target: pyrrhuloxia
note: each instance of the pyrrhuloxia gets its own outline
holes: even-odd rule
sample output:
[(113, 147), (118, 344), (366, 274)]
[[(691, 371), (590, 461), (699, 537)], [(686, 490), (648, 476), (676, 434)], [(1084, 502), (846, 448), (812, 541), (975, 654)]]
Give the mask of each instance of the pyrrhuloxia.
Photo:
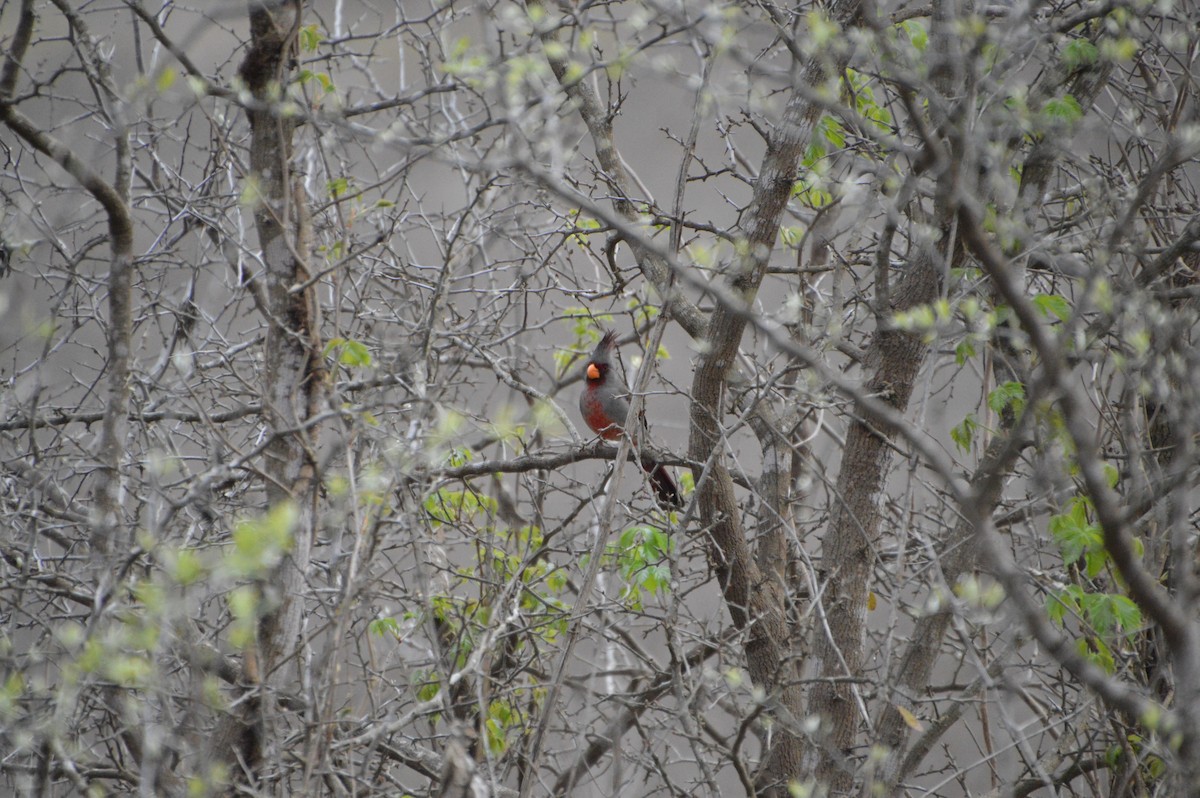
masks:
[[(629, 411), (629, 391), (613, 368), (611, 355), (615, 344), (615, 331), (606, 331), (585, 365), (586, 386), (580, 397), (580, 411), (589, 428), (606, 440), (617, 440), (622, 436)], [(647, 474), (656, 495), (663, 504), (675, 508), (682, 507), (683, 503), (677, 487), (666, 467), (643, 454), (638, 461)], [(645, 421), (643, 417), (638, 419), (638, 430), (633, 433), (633, 443), (636, 448), (639, 432), (645, 430)]]

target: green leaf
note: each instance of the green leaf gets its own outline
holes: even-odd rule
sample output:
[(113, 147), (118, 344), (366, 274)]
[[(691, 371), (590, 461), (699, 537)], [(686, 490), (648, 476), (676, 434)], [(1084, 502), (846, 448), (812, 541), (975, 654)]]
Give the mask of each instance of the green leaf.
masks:
[(1048, 318), (1052, 315), (1065, 322), (1071, 317), (1071, 308), (1066, 299), (1059, 295), (1043, 293), (1033, 296), (1033, 302), (1042, 315)]
[(1073, 501), (1069, 512), (1053, 516), (1049, 519), (1048, 530), (1058, 545), (1065, 563), (1070, 564), (1076, 562), (1085, 552), (1102, 547), (1102, 536), (1098, 527), (1088, 522), (1087, 515), (1087, 504), (1084, 499), (1077, 497)]
[[(820, 187), (825, 183), (818, 175), (810, 171), (793, 185), (792, 197), (802, 204), (814, 210), (819, 210), (833, 203), (832, 193)], [(814, 151), (812, 161), (814, 162), (824, 156), (824, 148), (813, 144)], [(820, 150), (820, 154), (816, 154), (814, 150)], [(806, 165), (808, 165), (808, 158), (806, 158)]]
[(1048, 594), (1045, 601), (1046, 605), (1047, 615), (1051, 621), (1061, 627), (1068, 613), (1074, 616), (1080, 614), (1080, 598), (1083, 591), (1077, 586), (1073, 585), (1064, 589)]
[(1085, 605), (1085, 617), (1095, 630), (1101, 635), (1107, 636), (1114, 632), (1118, 626), (1113, 611), (1113, 603), (1109, 600), (1116, 597), (1105, 594), (1093, 594), (1088, 596)]
[(337, 360), (339, 364), (348, 367), (369, 367), (373, 361), (370, 351), (366, 345), (358, 341), (339, 337), (331, 339), (325, 348), (324, 353), (327, 357), (336, 350), (338, 354)]
[(252, 210), (258, 207), (263, 201), (263, 196), (261, 186), (256, 176), (252, 174), (249, 174), (244, 177), (242, 190), (239, 197), (239, 204), (244, 208), (248, 210)]
[(344, 195), (348, 191), (350, 184), (349, 178), (343, 177), (338, 177), (331, 180), (327, 181), (326, 187), (329, 194), (332, 198), (336, 199)]
[(156, 89), (159, 94), (165, 93), (173, 86), (178, 76), (178, 72), (173, 67), (166, 67), (161, 72), (156, 82)]
[(1081, 655), (1102, 669), (1110, 675), (1115, 672), (1115, 662), (1110, 649), (1104, 642), (1094, 637), (1078, 639), (1076, 646)]
[(990, 409), (997, 414), (1003, 414), (1007, 409), (1011, 408), (1014, 415), (1018, 416), (1023, 412), (1025, 400), (1025, 391), (1022, 382), (1010, 381), (999, 386), (988, 394), (987, 403)]
[(136, 688), (145, 686), (154, 672), (154, 665), (146, 657), (131, 655), (120, 655), (105, 661), (105, 672), (109, 679), (124, 687)]
[(1143, 619), (1139, 608), (1136, 603), (1126, 596), (1118, 594), (1109, 594), (1106, 609), (1112, 619), (1114, 628), (1118, 628), (1122, 631), (1128, 633), (1138, 630), (1143, 624)]
[(883, 132), (890, 132), (893, 128), (893, 119), (891, 113), (878, 103), (871, 85), (871, 77), (849, 67), (845, 72), (845, 77), (850, 85), (855, 103), (855, 107), (860, 116), (874, 127)]
[(1069, 122), (1075, 122), (1082, 118), (1083, 112), (1079, 102), (1071, 95), (1067, 94), (1060, 98), (1052, 98), (1045, 103), (1042, 108), (1042, 113), (1049, 117)]
[(1132, 60), (1136, 55), (1139, 49), (1139, 42), (1131, 37), (1124, 36), (1120, 37), (1106, 37), (1100, 40), (1100, 52), (1106, 59), (1116, 62), (1127, 62)]
[(1095, 63), (1098, 59), (1100, 54), (1099, 49), (1089, 40), (1080, 38), (1072, 41), (1065, 47), (1062, 56), (1063, 63), (1067, 68), (1072, 70)]
[(300, 47), (307, 52), (314, 52), (318, 47), (322, 38), (320, 30), (317, 24), (313, 23), (302, 27), (299, 32)]
[(818, 128), (820, 132), (833, 149), (838, 150), (842, 149), (845, 145), (846, 141), (845, 132), (840, 123), (832, 116), (826, 115), (821, 117), (818, 123)]
[(806, 17), (808, 25), (809, 39), (817, 48), (821, 48), (829, 44), (840, 36), (841, 29), (837, 22), (822, 11), (810, 11)]
[(635, 609), (641, 606), (640, 596), (643, 591), (653, 594), (665, 594), (670, 587), (670, 571), (665, 562), (674, 548), (674, 542), (664, 530), (648, 525), (640, 525), (625, 528), (617, 541), (609, 546), (606, 555), (614, 560), (627, 583), (623, 595)]
[(258, 590), (252, 585), (243, 585), (235, 588), (227, 594), (227, 600), (230, 611), (234, 618), (234, 623), (230, 633), (230, 642), (235, 646), (242, 648), (252, 644), (256, 636), (258, 611), (262, 604), (261, 597)]
[(9, 675), (0, 691), (0, 721), (9, 722), (13, 721), (20, 714), (20, 701), (25, 691), (25, 681), (20, 671), (15, 671)]
[(292, 541), (292, 531), (300, 516), (294, 504), (285, 502), (278, 505), (262, 518), (240, 522), (235, 528), (233, 534), (233, 550), (228, 559), (229, 564), (236, 574), (243, 576), (259, 576), (280, 562), (291, 547)]
[(955, 353), (955, 359), (956, 365), (961, 366), (977, 354), (974, 342), (968, 338), (962, 341), (956, 346)]
[(901, 23), (899, 27), (908, 37), (913, 46), (918, 52), (923, 53), (926, 49), (928, 42), (928, 35), (923, 25), (919, 22), (915, 20), (909, 20)]
[(188, 586), (199, 580), (206, 570), (197, 551), (190, 548), (186, 548), (179, 551), (175, 558), (173, 565), (173, 577), (180, 586)]
[(952, 428), (950, 432), (951, 437), (960, 450), (966, 453), (970, 451), (976, 431), (979, 425), (974, 413), (967, 415), (960, 424)]
[(473, 518), (481, 512), (493, 515), (497, 509), (496, 499), (469, 491), (453, 490), (444, 487), (425, 499), (424, 507), (435, 524), (450, 523)]
[(368, 632), (379, 637), (391, 637), (396, 639), (400, 639), (400, 626), (398, 621), (393, 617), (385, 617), (372, 620), (368, 625)]
[(440, 689), (440, 685), (436, 674), (427, 672), (419, 669), (414, 675), (414, 683), (418, 700), (425, 702), (429, 701), (436, 697)]
[(573, 231), (570, 235), (570, 239), (578, 246), (582, 249), (586, 249), (588, 244), (590, 233), (586, 231), (597, 231), (601, 229), (602, 225), (598, 220), (583, 216), (580, 210), (573, 209), (567, 214), (572, 220), (572, 225)]

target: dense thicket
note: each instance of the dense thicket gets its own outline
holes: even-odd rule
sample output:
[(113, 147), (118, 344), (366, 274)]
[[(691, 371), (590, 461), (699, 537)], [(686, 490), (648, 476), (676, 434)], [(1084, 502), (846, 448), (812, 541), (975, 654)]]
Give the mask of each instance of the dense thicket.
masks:
[[(166, 3), (12, 0), (0, 7), (0, 781), (17, 794), (536, 795), (1200, 795), (1200, 581), (1196, 569), (1198, 204), (1200, 11), (1190, 2), (905, 3), (497, 2)], [(593, 439), (575, 411), (585, 358), (606, 328), (617, 331), (622, 374), (651, 434), (613, 446)], [(634, 448), (676, 469), (686, 506), (658, 507)]]

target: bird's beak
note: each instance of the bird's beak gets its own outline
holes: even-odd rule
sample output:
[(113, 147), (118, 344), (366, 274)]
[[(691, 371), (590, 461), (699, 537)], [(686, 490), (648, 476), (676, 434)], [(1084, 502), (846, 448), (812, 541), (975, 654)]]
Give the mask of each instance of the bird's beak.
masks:
[(600, 378), (600, 371), (598, 367), (595, 363), (589, 363), (586, 369), (586, 374), (588, 379), (595, 380)]

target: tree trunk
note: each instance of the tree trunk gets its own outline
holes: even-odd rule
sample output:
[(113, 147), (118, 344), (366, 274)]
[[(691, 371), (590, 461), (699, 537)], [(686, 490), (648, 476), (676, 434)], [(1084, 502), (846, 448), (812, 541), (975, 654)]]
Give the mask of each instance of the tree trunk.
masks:
[(251, 127), (250, 176), (256, 197), (254, 216), (265, 272), (265, 311), (268, 323), (264, 354), (263, 414), (271, 439), (265, 450), (262, 469), (267, 511), (290, 503), (296, 512), (289, 555), (258, 580), (259, 620), (256, 643), (243, 651), (243, 687), (251, 692), (218, 731), (216, 757), (240, 767), (252, 783), (268, 749), (272, 725), (277, 719), (274, 695), (283, 687), (300, 683), (292, 665), (282, 665), (300, 641), (306, 572), (310, 562), (315, 510), (316, 465), (312, 456), (318, 441), (317, 415), (324, 384), (317, 302), (313, 286), (297, 289), (311, 277), (308, 261), (311, 247), (306, 196), (292, 169), (294, 123), (281, 109), (294, 59), (302, 8), (297, 0), (276, 3), (250, 2), (251, 44), (239, 71), (255, 102), (248, 112)]
[[(788, 795), (788, 785), (800, 775), (802, 746), (795, 723), (801, 715), (803, 696), (797, 680), (793, 642), (786, 616), (787, 598), (777, 573), (765, 573), (757, 564), (747, 539), (730, 475), (720, 452), (725, 445), (722, 424), (726, 386), (746, 323), (745, 313), (722, 302), (714, 311), (708, 327), (706, 352), (700, 358), (694, 375), (690, 416), (689, 458), (708, 467), (694, 466), (702, 530), (707, 537), (710, 564), (717, 577), (734, 625), (746, 633), (745, 653), (751, 680), (766, 694), (768, 707), (780, 707), (790, 722), (777, 725), (757, 779), (761, 795)], [(778, 236), (781, 217), (798, 176), (798, 166), (822, 111), (808, 100), (809, 87), (822, 86), (828, 77), (826, 60), (816, 56), (795, 74), (796, 85), (761, 166), (750, 206), (746, 211), (745, 242), (730, 271), (726, 284), (734, 298), (749, 304), (756, 296)], [(836, 5), (831, 15), (844, 26), (859, 15), (859, 2), (854, 0)], [(831, 54), (835, 69), (845, 65), (848, 49)], [(777, 526), (768, 519), (768, 535)]]

